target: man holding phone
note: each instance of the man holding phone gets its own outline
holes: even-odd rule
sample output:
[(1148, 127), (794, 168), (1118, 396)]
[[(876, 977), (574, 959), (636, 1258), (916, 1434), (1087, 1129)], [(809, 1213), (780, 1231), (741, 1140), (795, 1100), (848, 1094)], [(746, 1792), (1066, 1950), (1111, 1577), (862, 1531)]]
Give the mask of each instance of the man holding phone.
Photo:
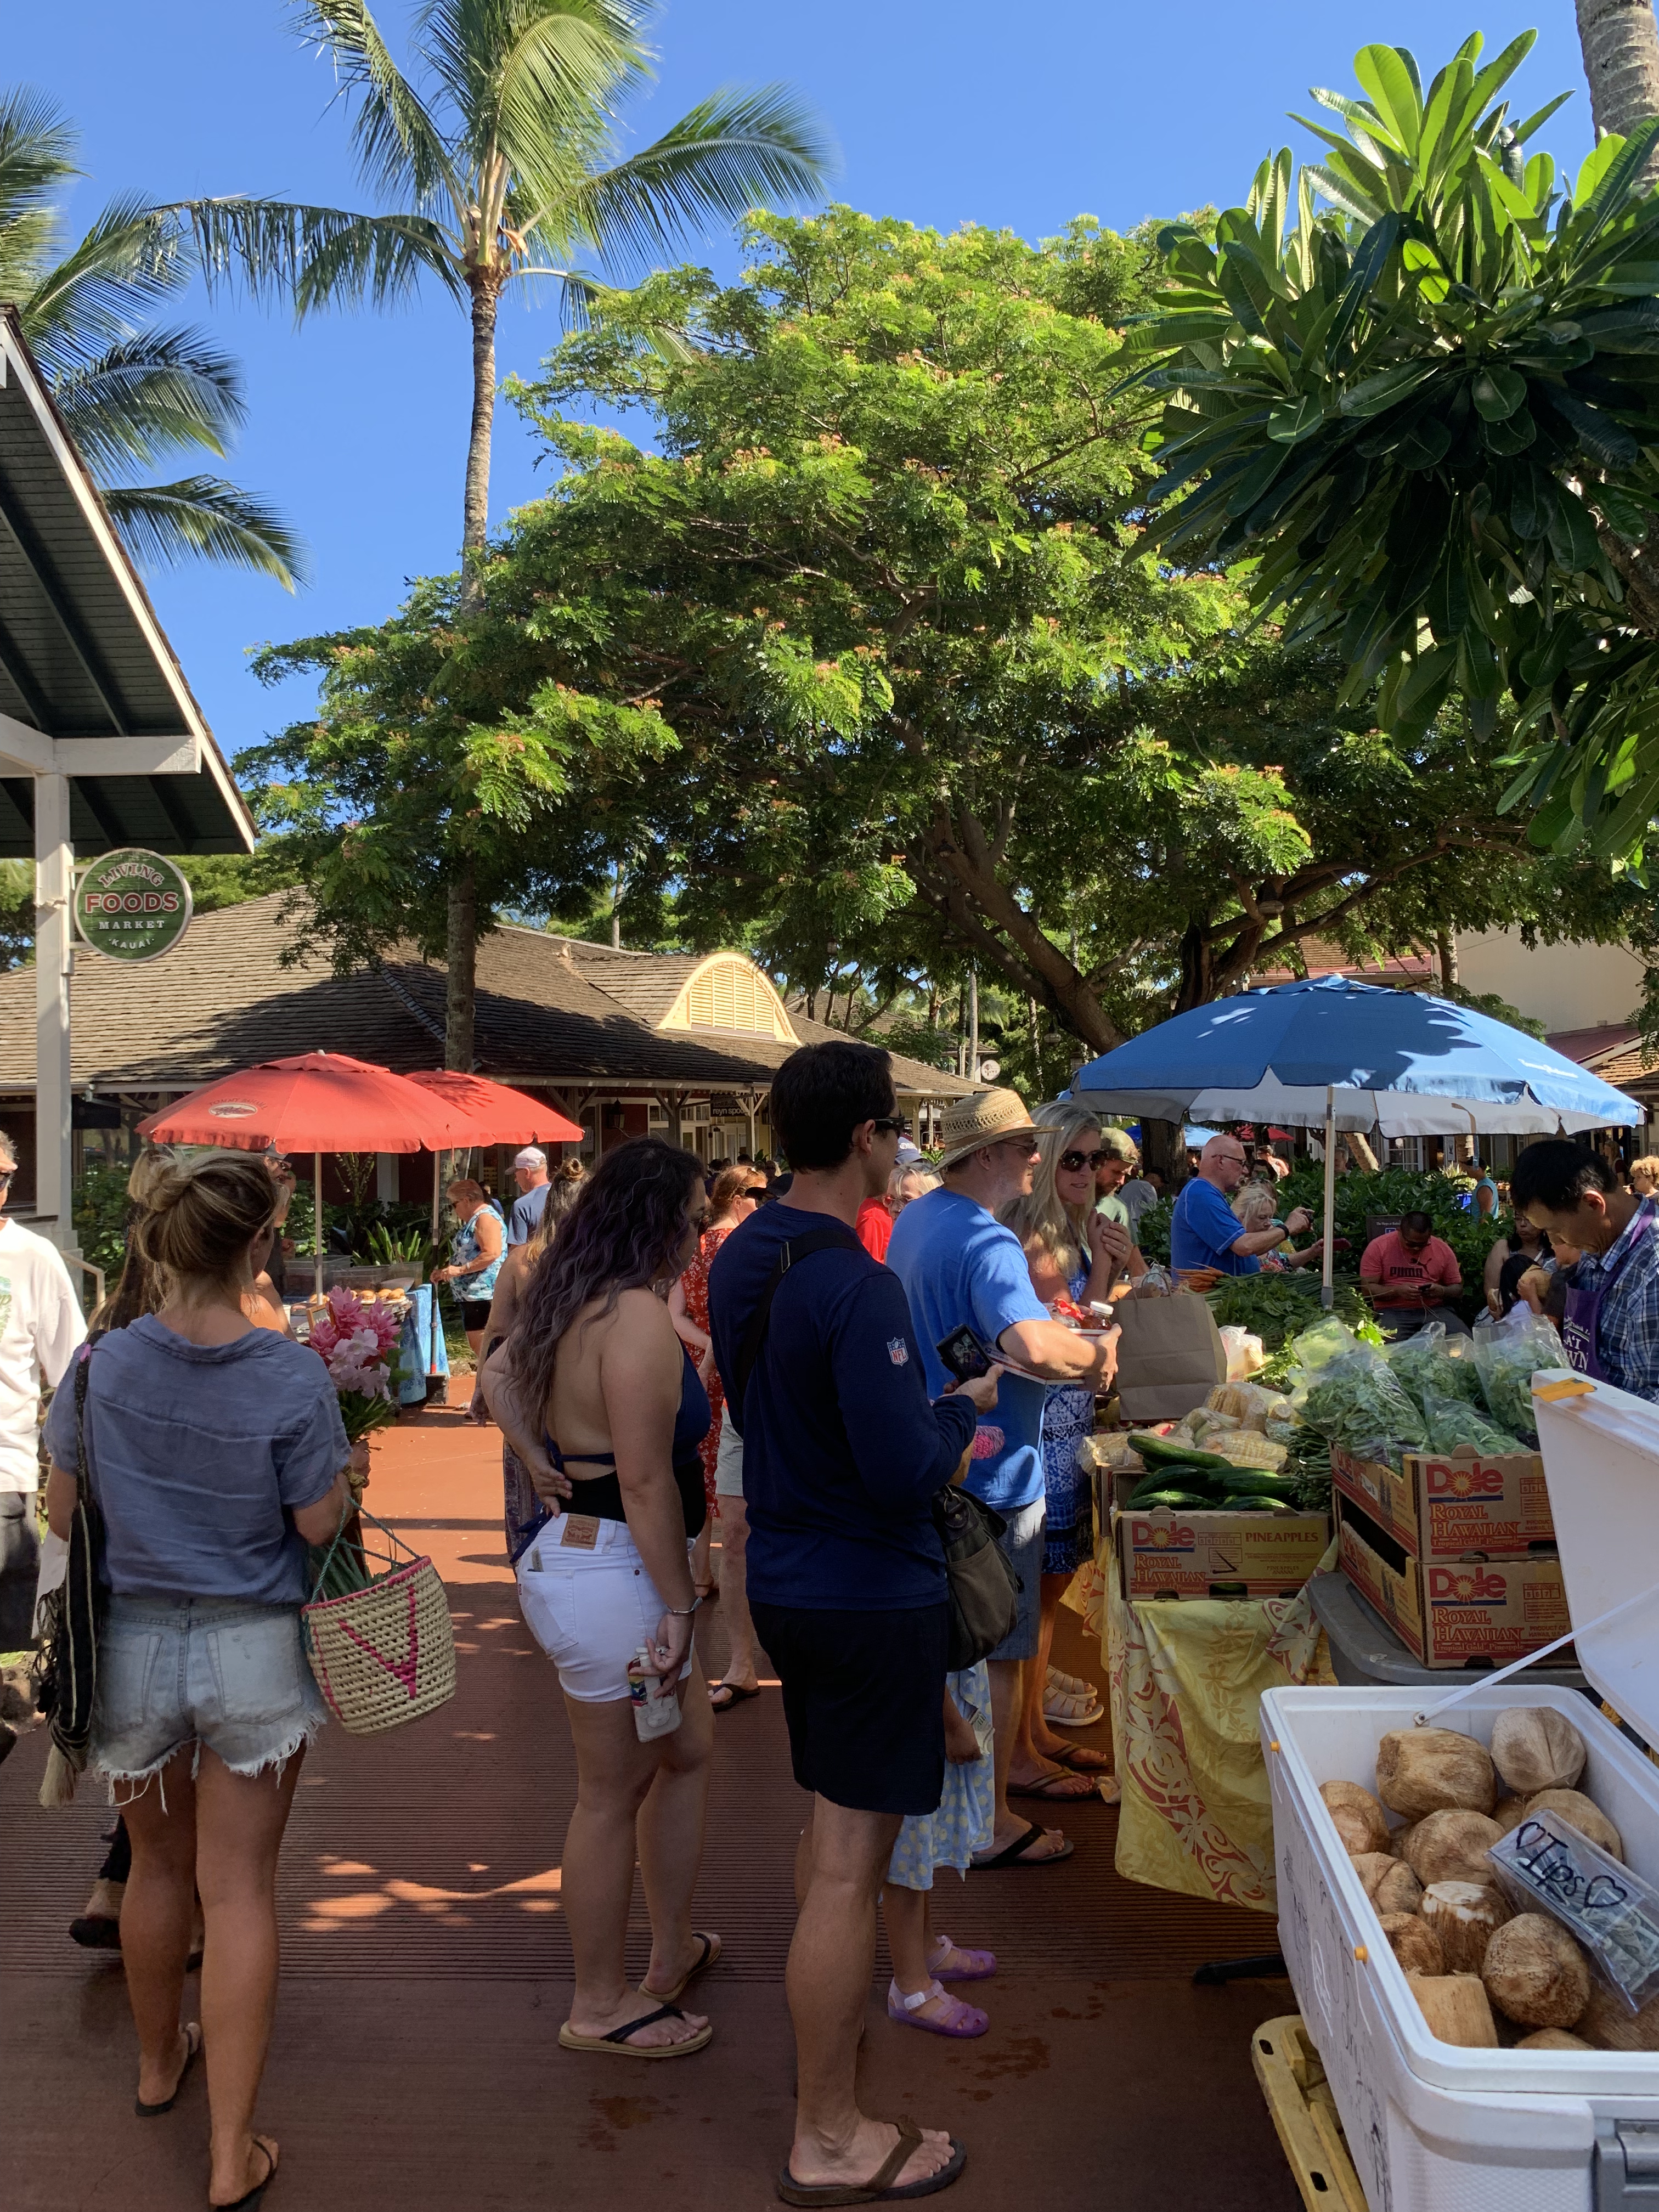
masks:
[(1071, 1856), (1073, 1846), (1060, 1832), (1028, 1822), (1009, 1808), (1007, 1790), (1023, 1702), (1024, 1668), (1036, 1660), (1040, 1639), (1039, 1595), (1045, 1531), (1044, 1475), (1040, 1442), (1042, 1408), (1049, 1382), (1087, 1384), (1106, 1395), (1115, 1372), (1117, 1330), (1086, 1336), (1053, 1319), (1032, 1284), (1027, 1257), (1016, 1235), (997, 1217), (1029, 1191), (1037, 1153), (1036, 1127), (1016, 1091), (996, 1088), (959, 1101), (943, 1117), (942, 1187), (907, 1206), (895, 1224), (887, 1261), (904, 1286), (921, 1343), (927, 1390), (936, 1394), (951, 1381), (938, 1347), (964, 1331), (1018, 1366), (1003, 1373), (996, 1406), (980, 1416), (966, 1486), (1008, 1523), (1000, 1543), (1019, 1582), (1018, 1614), (1009, 1637), (989, 1656), (995, 1752), (995, 1826), (992, 1846), (976, 1865), (1005, 1867), (1046, 1865)]

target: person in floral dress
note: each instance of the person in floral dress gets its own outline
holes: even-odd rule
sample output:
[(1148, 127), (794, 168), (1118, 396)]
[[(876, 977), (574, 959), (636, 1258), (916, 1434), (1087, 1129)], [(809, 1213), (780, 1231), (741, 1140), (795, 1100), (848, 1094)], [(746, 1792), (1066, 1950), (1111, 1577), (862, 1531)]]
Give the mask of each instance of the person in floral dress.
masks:
[(717, 1509), (716, 1467), (724, 1395), (722, 1382), (714, 1364), (708, 1309), (708, 1270), (724, 1240), (751, 1214), (766, 1189), (764, 1177), (747, 1163), (722, 1169), (714, 1179), (709, 1196), (709, 1211), (697, 1255), (671, 1290), (668, 1304), (676, 1330), (695, 1356), (712, 1410), (711, 1427), (700, 1449), (708, 1516), (693, 1553), (693, 1576), (697, 1595), (707, 1599), (715, 1588), (709, 1576), (709, 1550), (714, 1514)]

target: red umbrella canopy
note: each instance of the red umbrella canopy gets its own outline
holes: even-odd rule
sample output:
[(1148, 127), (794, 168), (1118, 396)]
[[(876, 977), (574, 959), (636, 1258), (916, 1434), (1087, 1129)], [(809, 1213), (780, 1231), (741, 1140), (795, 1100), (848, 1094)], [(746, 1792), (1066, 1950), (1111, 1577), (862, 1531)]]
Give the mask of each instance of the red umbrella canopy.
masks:
[(432, 1090), (380, 1066), (340, 1054), (320, 1052), (266, 1062), (220, 1079), (149, 1116), (139, 1125), (141, 1134), (156, 1143), (212, 1145), (252, 1151), (277, 1150), (303, 1153), (351, 1152), (402, 1152), (464, 1147), (481, 1141), (462, 1114)]
[(414, 1073), (407, 1080), (435, 1094), (453, 1114), (466, 1118), (471, 1132), (465, 1142), (481, 1146), (544, 1142), (580, 1143), (585, 1133), (579, 1125), (527, 1093), (477, 1075), (453, 1070)]

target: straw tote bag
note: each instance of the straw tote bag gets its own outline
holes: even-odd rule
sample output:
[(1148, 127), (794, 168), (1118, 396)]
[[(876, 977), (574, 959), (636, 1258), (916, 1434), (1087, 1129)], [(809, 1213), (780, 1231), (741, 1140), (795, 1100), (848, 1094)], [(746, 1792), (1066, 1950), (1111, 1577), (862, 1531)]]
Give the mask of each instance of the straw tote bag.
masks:
[(396, 1534), (365, 1510), (359, 1518), (374, 1528), (385, 1542), (384, 1555), (373, 1559), (358, 1541), (347, 1547), (347, 1559), (369, 1578), (361, 1585), (324, 1597), (349, 1521), (337, 1532), (316, 1578), (312, 1600), (301, 1608), (302, 1632), (310, 1668), (331, 1711), (349, 1734), (380, 1733), (420, 1717), (447, 1702), (456, 1691), (455, 1655), (447, 1595), (431, 1559), (414, 1553)]

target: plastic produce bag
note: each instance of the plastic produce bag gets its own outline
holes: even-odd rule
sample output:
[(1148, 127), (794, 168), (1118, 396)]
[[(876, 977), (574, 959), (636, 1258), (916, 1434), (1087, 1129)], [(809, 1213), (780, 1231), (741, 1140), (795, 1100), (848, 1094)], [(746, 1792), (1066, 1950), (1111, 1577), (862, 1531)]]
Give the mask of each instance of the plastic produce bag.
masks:
[(1261, 1338), (1237, 1325), (1222, 1327), (1220, 1333), (1227, 1353), (1229, 1382), (1237, 1382), (1260, 1370), (1266, 1364), (1266, 1355)]
[(1576, 1939), (1603, 1979), (1635, 2014), (1659, 1989), (1659, 1893), (1552, 1809), (1525, 1817), (1487, 1853), (1501, 1887), (1522, 1911), (1542, 1912), (1555, 1919)]
[(1400, 1468), (1403, 1450), (1427, 1449), (1429, 1434), (1422, 1411), (1403, 1389), (1378, 1351), (1358, 1340), (1334, 1316), (1326, 1315), (1295, 1340), (1292, 1402), (1303, 1422), (1352, 1455)]
[[(1384, 1358), (1406, 1391), (1428, 1413), (1427, 1398), (1461, 1398), (1485, 1408), (1481, 1382), (1468, 1340), (1462, 1338), (1450, 1340), (1443, 1323), (1432, 1322), (1386, 1348)], [(1435, 1449), (1450, 1449), (1436, 1443)]]
[(1496, 1426), (1482, 1406), (1476, 1405), (1462, 1395), (1446, 1395), (1430, 1383), (1425, 1387), (1421, 1400), (1431, 1451), (1451, 1455), (1468, 1450), (1488, 1457), (1522, 1454), (1528, 1449), (1519, 1439)]
[(1161, 1264), (1152, 1263), (1132, 1287), (1131, 1297), (1137, 1298), (1166, 1297), (1173, 1294), (1176, 1287), (1173, 1278)]
[(1500, 1322), (1484, 1316), (1474, 1324), (1473, 1356), (1487, 1407), (1500, 1426), (1514, 1432), (1528, 1448), (1536, 1447), (1537, 1437), (1530, 1388), (1531, 1376), (1540, 1368), (1565, 1368), (1569, 1364), (1555, 1326), (1519, 1302)]

